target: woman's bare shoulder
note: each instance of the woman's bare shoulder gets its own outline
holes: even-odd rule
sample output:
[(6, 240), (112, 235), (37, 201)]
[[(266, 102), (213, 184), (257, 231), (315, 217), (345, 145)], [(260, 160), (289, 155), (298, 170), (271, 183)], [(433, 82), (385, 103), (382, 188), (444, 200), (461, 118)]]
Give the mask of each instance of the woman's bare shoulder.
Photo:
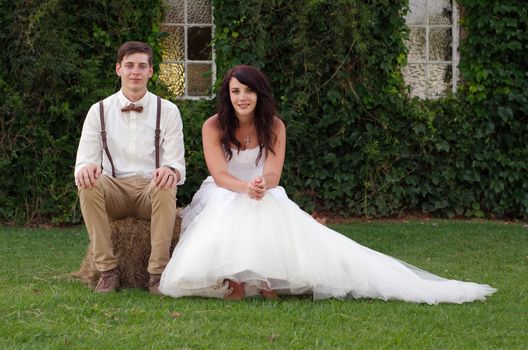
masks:
[(275, 116), (274, 115), (273, 124), (273, 131), (276, 133), (283, 131), (285, 131), (285, 125), (283, 121), (279, 118)]
[(215, 114), (207, 119), (203, 124), (202, 129), (205, 131), (220, 131), (221, 129), (217, 114)]

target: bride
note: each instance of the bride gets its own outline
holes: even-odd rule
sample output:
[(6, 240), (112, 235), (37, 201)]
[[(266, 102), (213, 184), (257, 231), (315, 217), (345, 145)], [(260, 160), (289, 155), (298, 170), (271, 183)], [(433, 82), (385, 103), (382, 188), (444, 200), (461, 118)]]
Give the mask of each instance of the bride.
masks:
[(231, 69), (224, 78), (219, 95), (219, 110), (203, 124), (202, 135), (205, 158), (210, 174), (195, 195), (190, 205), (183, 210), (182, 235), (161, 278), (160, 292), (174, 297), (191, 296), (215, 297), (236, 300), (248, 296), (261, 295), (266, 298), (276, 298), (282, 294), (311, 294), (314, 299), (335, 298), (360, 298), (395, 299), (419, 303), (435, 304), (443, 302), (459, 303), (481, 300), (497, 291), (488, 285), (444, 279), (386, 255), (367, 248), (319, 223), (290, 200), (279, 183), (285, 156), (286, 132), (284, 124), (277, 116), (270, 86), (265, 76), (256, 68), (240, 64)]

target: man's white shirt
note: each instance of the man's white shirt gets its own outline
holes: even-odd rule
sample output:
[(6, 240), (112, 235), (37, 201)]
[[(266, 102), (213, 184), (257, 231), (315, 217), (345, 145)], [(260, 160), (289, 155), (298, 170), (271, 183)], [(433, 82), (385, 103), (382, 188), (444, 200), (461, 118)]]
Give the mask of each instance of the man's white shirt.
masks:
[[(157, 105), (157, 96), (147, 91), (141, 99), (133, 103), (139, 106), (143, 106), (143, 112), (121, 112), (122, 108), (132, 103), (120, 91), (104, 99), (104, 117), (108, 148), (114, 164), (116, 177), (140, 176), (151, 179), (155, 168), (155, 136)], [(185, 182), (184, 140), (183, 139), (183, 127), (180, 113), (176, 105), (162, 98), (161, 106), (160, 129), (160, 166), (170, 166), (176, 169), (180, 174), (179, 186)], [(95, 103), (90, 109), (85, 120), (78, 148), (75, 169), (75, 175), (82, 168), (90, 163), (103, 166), (103, 175), (112, 176), (112, 167), (103, 149), (101, 134), (99, 103)]]

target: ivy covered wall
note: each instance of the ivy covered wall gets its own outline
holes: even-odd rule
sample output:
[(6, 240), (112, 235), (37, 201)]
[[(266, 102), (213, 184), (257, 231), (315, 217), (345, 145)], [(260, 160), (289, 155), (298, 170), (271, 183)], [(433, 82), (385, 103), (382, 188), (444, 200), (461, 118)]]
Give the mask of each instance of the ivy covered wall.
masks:
[(157, 44), (157, 27), (162, 18), (162, 0), (142, 0), (133, 2), (117, 0), (79, 2), (63, 0), (28, 1), (0, 1), (0, 41), (1, 45), (0, 84), (0, 140), (0, 222), (35, 223), (50, 221), (59, 222), (78, 222), (80, 218), (76, 188), (73, 181), (73, 169), (78, 141), (85, 115), (92, 104), (115, 91), (119, 87), (115, 72), (115, 60), (117, 47), (124, 41), (137, 39), (148, 42), (155, 47), (158, 61), (161, 53)]
[[(347, 0), (295, 2), (283, 0), (242, 2), (213, 0), (216, 30), (214, 44), (219, 79), (233, 64), (244, 63), (259, 66), (270, 77), (281, 116), (286, 121), (288, 134), (287, 157), (282, 182), (289, 194), (307, 211), (317, 210), (349, 215), (387, 216), (421, 211), (438, 216), (485, 216), (526, 218), (528, 214), (528, 140), (527, 136), (528, 62), (525, 58), (528, 46), (528, 5), (517, 1), (463, 0), (459, 2), (464, 8), (463, 24), (466, 36), (461, 45), (461, 88), (457, 94), (430, 101), (410, 99), (400, 72), (406, 57), (404, 42), (407, 33), (403, 16), (408, 1), (355, 1)], [(0, 4), (1, 42), (0, 90), (5, 98), (1, 101), (0, 152), (0, 221), (26, 223), (47, 222), (78, 222), (80, 218), (72, 174), (76, 148), (85, 114), (91, 104), (116, 90), (119, 86), (113, 70), (116, 49), (124, 40), (145, 40), (155, 47), (159, 63), (158, 27), (162, 17), (162, 1), (140, 1), (131, 6), (128, 1), (101, 0), (79, 5), (63, 0), (47, 0), (37, 4), (20, 1)], [(183, 115), (189, 179), (179, 190), (180, 205), (187, 203), (206, 175), (200, 139), (200, 124), (214, 112), (214, 101), (177, 101)], [(154, 81), (150, 89), (167, 98), (167, 92)]]
[(416, 211), (451, 217), (458, 215), (527, 217), (528, 211), (527, 157), (528, 153), (527, 122), (528, 62), (525, 58), (528, 46), (528, 4), (510, 0), (501, 2), (469, 0), (459, 1), (464, 9), (463, 25), (466, 35), (461, 44), (461, 89), (456, 95), (430, 101), (410, 100), (400, 72), (406, 58), (404, 42), (407, 33), (403, 16), (408, 1), (339, 1), (306, 1), (301, 9), (295, 2), (283, 1), (233, 3), (229, 1), (215, 1), (217, 33), (217, 63), (221, 72), (231, 65), (242, 62), (258, 65), (270, 76), (282, 115), (288, 124), (288, 155), (283, 182), (295, 200), (308, 210), (326, 210), (347, 215), (387, 216)]

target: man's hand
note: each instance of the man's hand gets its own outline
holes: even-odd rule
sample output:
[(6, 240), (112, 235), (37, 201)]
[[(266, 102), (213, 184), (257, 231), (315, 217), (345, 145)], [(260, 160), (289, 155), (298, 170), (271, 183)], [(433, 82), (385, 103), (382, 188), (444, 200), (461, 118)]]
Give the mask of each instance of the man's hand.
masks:
[(95, 185), (96, 180), (98, 179), (101, 174), (101, 167), (97, 165), (93, 164), (88, 164), (79, 170), (75, 177), (75, 182), (78, 188), (85, 189), (92, 189)]
[(164, 189), (175, 188), (180, 179), (180, 175), (178, 171), (173, 171), (167, 167), (160, 167), (155, 170), (153, 178), (154, 183), (157, 188)]

